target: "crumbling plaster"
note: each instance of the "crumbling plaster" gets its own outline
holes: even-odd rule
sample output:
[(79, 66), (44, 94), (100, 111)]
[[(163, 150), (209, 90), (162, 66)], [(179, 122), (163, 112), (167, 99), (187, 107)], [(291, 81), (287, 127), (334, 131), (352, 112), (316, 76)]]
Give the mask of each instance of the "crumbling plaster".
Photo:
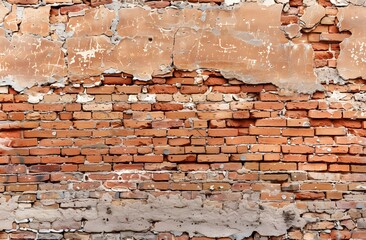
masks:
[[(5, 18), (5, 25), (9, 25), (9, 29), (15, 32), (11, 38), (25, 52), (32, 52), (33, 59), (26, 62), (17, 61), (14, 65), (25, 70), (30, 79), (26, 83), (16, 70), (7, 67), (8, 57), (2, 64), (5, 71), (1, 73), (1, 85), (12, 85), (17, 91), (33, 85), (51, 82), (61, 82), (97, 76), (103, 73), (128, 73), (141, 80), (148, 80), (155, 76), (170, 74), (173, 69), (187, 70), (208, 69), (218, 71), (228, 78), (234, 78), (250, 84), (271, 83), (286, 89), (309, 93), (323, 89), (314, 72), (313, 58), (314, 54), (311, 44), (290, 40), (300, 36), (299, 29), (282, 27), (280, 21), (283, 4), (267, 3), (240, 3), (230, 7), (225, 5), (218, 7), (202, 5), (198, 8), (191, 5), (161, 9), (148, 9), (144, 7), (127, 7), (115, 2), (104, 6), (81, 10), (79, 14), (69, 13), (70, 20), (65, 24), (49, 25), (44, 22), (44, 15), (49, 12), (49, 7), (43, 6), (34, 9), (26, 7), (15, 19), (8, 19), (13, 12), (8, 13)], [(325, 9), (316, 3), (308, 8), (301, 20), (304, 28), (314, 27), (322, 18)], [(51, 57), (44, 59), (41, 54), (49, 49), (28, 44), (23, 38), (53, 45)], [(42, 64), (49, 66), (39, 71), (36, 65), (43, 61), (48, 61)], [(14, 21), (20, 24), (19, 33), (16, 26), (11, 27)], [(35, 21), (39, 22), (39, 28), (32, 27)], [(10, 55), (15, 56), (20, 53), (11, 51)], [(316, 8), (316, 15), (310, 8)], [(51, 38), (46, 35), (49, 30)], [(4, 36), (2, 41), (7, 42)]]
[(277, 236), (285, 234), (290, 227), (302, 228), (307, 222), (300, 217), (301, 213), (294, 203), (281, 207), (274, 207), (267, 203), (258, 204), (258, 194), (244, 194), (242, 200), (225, 202), (224, 206), (212, 204), (208, 201), (198, 198), (189, 200), (178, 195), (162, 196), (155, 197), (151, 195), (146, 201), (136, 200), (115, 201), (107, 192), (99, 199), (74, 199), (70, 193), (66, 193), (62, 198), (42, 203), (46, 205), (52, 205), (52, 201), (59, 203), (61, 207), (57, 209), (40, 207), (27, 208), (17, 203), (17, 196), (0, 205), (0, 230), (12, 229), (12, 222), (27, 222), (36, 229), (42, 229), (42, 224), (49, 223), (51, 229), (55, 232), (62, 230), (67, 231), (81, 230), (92, 233), (105, 232), (129, 231), (136, 232), (171, 232), (179, 235), (185, 232), (192, 236), (223, 237), (231, 237), (235, 240), (250, 236), (255, 231), (264, 236), (266, 235)]

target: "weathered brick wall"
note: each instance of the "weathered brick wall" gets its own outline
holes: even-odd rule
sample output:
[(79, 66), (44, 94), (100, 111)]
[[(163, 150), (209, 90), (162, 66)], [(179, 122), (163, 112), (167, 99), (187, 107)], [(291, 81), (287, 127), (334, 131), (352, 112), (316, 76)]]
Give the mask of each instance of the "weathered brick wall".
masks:
[[(158, 239), (195, 240), (218, 239), (366, 239), (365, 191), (366, 187), (365, 144), (365, 82), (361, 78), (365, 72), (363, 54), (365, 11), (363, 7), (350, 6), (364, 3), (295, 1), (276, 3), (270, 7), (253, 3), (241, 3), (229, 8), (230, 3), (219, 1), (192, 5), (166, 1), (139, 3), (65, 1), (9, 0), (0, 7), (1, 26), (0, 134), (0, 239)], [(258, 31), (257, 40), (271, 42), (265, 62), (255, 42), (253, 48), (230, 41), (239, 30), (235, 28), (248, 14), (252, 14), (255, 28), (241, 32), (251, 35)], [(197, 15), (205, 13), (208, 19), (218, 16), (233, 26), (207, 33), (203, 26), (196, 27), (206, 35), (199, 44), (210, 47), (185, 52), (181, 49), (199, 48), (192, 25)], [(186, 11), (183, 38), (179, 40), (177, 23), (170, 19), (172, 6), (177, 7), (176, 14)], [(229, 39), (219, 41), (227, 49), (221, 52), (214, 46), (218, 32)], [(255, 62), (251, 69), (242, 61), (242, 56), (249, 56)], [(175, 28), (174, 37), (163, 32)], [(266, 20), (280, 24), (267, 26)], [(230, 23), (235, 10), (235, 24)], [(129, 7), (143, 4), (144, 8)]]

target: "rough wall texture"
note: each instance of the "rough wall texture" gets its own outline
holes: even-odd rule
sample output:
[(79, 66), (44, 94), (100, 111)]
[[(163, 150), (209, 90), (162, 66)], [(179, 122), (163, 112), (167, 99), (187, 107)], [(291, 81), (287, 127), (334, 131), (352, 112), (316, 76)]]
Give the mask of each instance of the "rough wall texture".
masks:
[(366, 2), (353, 0), (315, 1), (310, 0), (243, 2), (232, 0), (197, 3), (167, 1), (125, 2), (106, 0), (44, 0), (8, 0), (0, 3), (0, 239), (156, 239), (160, 240), (257, 239), (366, 239), (366, 149), (366, 91), (366, 63), (365, 50)]

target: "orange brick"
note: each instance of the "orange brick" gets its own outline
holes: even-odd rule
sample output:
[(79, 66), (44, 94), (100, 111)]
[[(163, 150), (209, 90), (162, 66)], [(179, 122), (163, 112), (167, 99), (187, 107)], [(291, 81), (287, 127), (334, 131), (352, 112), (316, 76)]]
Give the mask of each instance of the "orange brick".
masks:
[(17, 185), (12, 185), (6, 186), (6, 191), (17, 192), (35, 191), (37, 191), (38, 188), (36, 184), (15, 184)]
[(309, 119), (305, 118), (306, 119), (288, 119), (287, 122), (287, 126), (290, 127), (310, 127), (310, 123)]
[(260, 170), (263, 171), (282, 171), (297, 170), (297, 164), (295, 163), (260, 163)]
[(249, 110), (253, 109), (254, 104), (251, 102), (231, 102), (230, 105), (230, 109), (235, 110)]
[(254, 143), (256, 142), (256, 138), (253, 136), (239, 136), (237, 137), (226, 137), (225, 140), (226, 144), (229, 145), (236, 145), (245, 144)]
[(252, 153), (253, 152), (255, 153), (260, 152), (281, 152), (281, 146), (279, 145), (262, 144), (253, 144), (250, 149)]
[(335, 42), (341, 42), (345, 39), (350, 37), (350, 34), (346, 33), (321, 33), (320, 36), (320, 41)]
[(240, 86), (214, 86), (213, 88), (212, 86), (212, 91), (214, 92), (229, 93), (233, 93), (231, 94), (238, 93), (242, 90), (241, 89)]
[(347, 153), (349, 150), (348, 146), (345, 146), (342, 145), (338, 146), (316, 146), (315, 151), (317, 153), (329, 154), (332, 153)]
[(331, 110), (326, 111), (310, 110), (309, 113), (309, 118), (314, 118), (316, 119), (321, 118), (338, 119), (342, 118), (342, 113), (341, 111)]
[(322, 135), (339, 136), (346, 135), (347, 133), (347, 129), (343, 127), (339, 128), (316, 128), (315, 131), (316, 135)]
[(308, 157), (308, 161), (311, 162), (336, 162), (337, 160), (337, 156), (335, 155), (309, 155)]
[(321, 191), (326, 190), (333, 190), (333, 186), (332, 183), (304, 183), (300, 185), (301, 190), (311, 190), (315, 191), (317, 190)]
[(288, 141), (288, 139), (284, 137), (258, 137), (258, 143), (265, 144), (286, 144)]
[(280, 110), (284, 108), (284, 103), (278, 102), (256, 102), (254, 103), (254, 107), (255, 109), (264, 110)]
[(233, 114), (232, 112), (198, 112), (197, 115), (199, 119), (210, 120), (228, 119), (232, 118)]
[(312, 109), (316, 109), (318, 106), (318, 102), (314, 101), (310, 101), (308, 102), (289, 102), (286, 104), (286, 108), (290, 110), (295, 110), (304, 109), (308, 110)]
[(110, 94), (114, 92), (115, 91), (115, 87), (113, 86), (103, 86), (99, 87), (87, 88), (86, 91), (88, 94)]
[(261, 127), (249, 127), (249, 134), (252, 135), (256, 135), (273, 136), (279, 136), (281, 133), (281, 129), (279, 128)]
[(257, 119), (255, 123), (256, 126), (265, 127), (267, 126), (272, 127), (277, 127), (286, 126), (286, 119), (270, 119), (266, 118), (268, 119)]
[(23, 111), (21, 112), (27, 111), (31, 111), (33, 110), (33, 106), (32, 104), (24, 103), (5, 103), (3, 104), (2, 105), (2, 110), (6, 112), (10, 112), (9, 111), (14, 112)]
[(205, 93), (208, 89), (208, 87), (206, 86), (183, 86), (180, 88), (180, 92), (183, 94), (201, 94)]
[(34, 148), (30, 149), (30, 155), (59, 155), (61, 153), (60, 148)]
[(229, 159), (228, 155), (224, 154), (218, 154), (216, 155), (198, 155), (197, 161), (200, 162), (228, 162), (229, 160)]
[(341, 163), (346, 163), (361, 164), (365, 164), (366, 162), (366, 157), (362, 157), (345, 155), (339, 155), (338, 158), (338, 162)]
[(285, 153), (302, 153), (300, 154), (312, 153), (314, 152), (314, 148), (313, 147), (305, 146), (298, 146), (286, 145), (282, 145), (282, 152)]
[(217, 137), (234, 136), (238, 136), (238, 130), (236, 129), (231, 129), (227, 128), (229, 129), (209, 129), (208, 132), (208, 136)]
[(326, 171), (327, 169), (327, 164), (323, 163), (299, 163), (298, 168), (298, 170), (311, 171)]
[(149, 93), (162, 94), (173, 94), (178, 92), (178, 90), (176, 86), (166, 85), (153, 85), (148, 87), (148, 91)]
[(282, 135), (285, 136), (314, 136), (314, 129), (310, 128), (309, 129), (299, 128), (287, 128), (282, 130)]
[(185, 191), (197, 191), (202, 190), (202, 184), (198, 183), (190, 183), (180, 182), (178, 183), (171, 183), (170, 185), (170, 189), (174, 190)]
[(284, 96), (269, 92), (260, 92), (260, 100), (263, 101), (308, 101), (309, 99), (309, 95), (301, 94), (292, 94), (288, 96)]
[(331, 172), (349, 172), (350, 170), (350, 166), (348, 165), (334, 164), (330, 164), (329, 167), (328, 171), (329, 170)]
[(159, 162), (163, 162), (163, 156), (153, 155), (144, 155), (138, 156), (138, 155), (133, 157), (134, 162), (154, 162), (158, 163)]
[(233, 113), (233, 118), (236, 119), (247, 119), (251, 116), (250, 115), (249, 111), (237, 111)]
[(207, 164), (202, 164), (188, 163), (178, 164), (178, 169), (181, 171), (207, 171), (209, 169), (209, 165)]

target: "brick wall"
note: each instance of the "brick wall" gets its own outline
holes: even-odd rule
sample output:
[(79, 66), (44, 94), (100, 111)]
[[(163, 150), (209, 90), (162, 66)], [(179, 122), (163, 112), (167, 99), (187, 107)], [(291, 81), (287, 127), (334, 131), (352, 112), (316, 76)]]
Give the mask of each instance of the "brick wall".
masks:
[[(301, 35), (291, 41), (310, 43), (314, 51), (313, 62), (322, 79), (323, 92), (301, 93), (270, 84), (247, 84), (235, 79), (224, 78), (217, 70), (187, 71), (173, 69), (170, 74), (152, 76), (152, 80), (138, 80), (128, 73), (105, 73), (85, 78), (72, 78), (65, 86), (44, 82), (20, 90), (13, 83), (5, 82), (7, 86), (0, 87), (0, 183), (0, 239), (156, 239), (197, 240), (220, 239), (366, 239), (365, 191), (366, 187), (365, 128), (365, 83), (363, 79), (343, 80), (335, 74), (341, 41), (350, 36), (350, 32), (339, 32), (336, 17), (338, 8), (328, 1), (321, 0), (319, 4), (325, 7), (325, 14), (313, 29), (301, 30)], [(91, 0), (92, 3), (48, 1), (51, 24), (69, 22), (74, 11), (76, 16), (84, 15), (79, 10), (99, 8), (98, 5), (108, 3)], [(307, 7), (303, 2), (295, 0), (285, 4), (286, 12), (282, 12), (282, 26), (297, 23)], [(35, 30), (20, 22), (20, 30), (7, 19), (4, 33), (24, 34), (28, 31), (43, 36), (41, 25)], [(25, 0), (8, 1), (26, 9), (37, 9), (37, 2)], [(175, 3), (163, 2), (146, 2), (147, 6), (163, 8)], [(220, 0), (211, 5), (224, 5)], [(11, 11), (5, 18), (13, 16)]]

